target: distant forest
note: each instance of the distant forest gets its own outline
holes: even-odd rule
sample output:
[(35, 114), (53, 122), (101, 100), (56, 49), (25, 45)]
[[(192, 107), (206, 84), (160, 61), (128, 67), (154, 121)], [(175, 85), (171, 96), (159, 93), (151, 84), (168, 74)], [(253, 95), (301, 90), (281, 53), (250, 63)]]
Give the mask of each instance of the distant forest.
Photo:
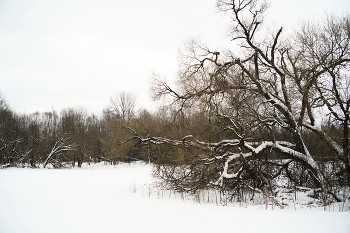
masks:
[[(106, 161), (114, 164), (121, 161), (126, 162), (140, 160), (153, 161), (155, 158), (131, 147), (126, 142), (133, 134), (132, 128), (140, 132), (145, 136), (150, 135), (161, 135), (179, 137), (178, 129), (172, 121), (173, 115), (163, 112), (151, 113), (146, 110), (135, 110), (136, 102), (136, 98), (131, 94), (123, 92), (110, 99), (111, 103), (101, 114), (97, 115), (89, 113), (86, 109), (80, 108), (67, 108), (58, 113), (54, 110), (50, 112), (38, 112), (30, 114), (19, 114), (13, 111), (6, 101), (4, 96), (0, 96), (0, 162), (3, 167), (9, 166), (24, 167), (43, 167), (64, 168), (78, 166), (85, 162), (97, 162)], [(172, 133), (170, 128), (173, 128)]]
[[(67, 108), (58, 113), (54, 110), (50, 112), (37, 112), (30, 114), (18, 114), (10, 108), (4, 96), (0, 96), (0, 162), (3, 167), (11, 166), (22, 167), (40, 167), (65, 168), (79, 166), (85, 162), (98, 162), (105, 161), (114, 164), (121, 162), (128, 162), (140, 160), (156, 163), (165, 161), (170, 162), (174, 160), (169, 154), (176, 153), (168, 148), (160, 148), (146, 149), (139, 144), (139, 138), (147, 138), (151, 136), (160, 136), (171, 140), (182, 139), (189, 135), (201, 141), (212, 142), (217, 142), (226, 138), (220, 131), (221, 120), (213, 115), (209, 115), (205, 112), (187, 111), (186, 115), (177, 110), (164, 107), (155, 112), (150, 112), (146, 109), (136, 110), (136, 99), (133, 94), (122, 92), (112, 98), (108, 107), (99, 115), (89, 113), (85, 108)], [(318, 160), (327, 160), (331, 159), (332, 150), (323, 142), (321, 137), (306, 131), (303, 136), (312, 154), (316, 155)], [(342, 133), (341, 125), (337, 125), (330, 121), (323, 121), (321, 128), (334, 138), (342, 142), (338, 135)], [(271, 139), (270, 132), (264, 129), (258, 130), (254, 129), (255, 138), (261, 141)], [(279, 138), (288, 140), (290, 136), (287, 132), (274, 132)]]

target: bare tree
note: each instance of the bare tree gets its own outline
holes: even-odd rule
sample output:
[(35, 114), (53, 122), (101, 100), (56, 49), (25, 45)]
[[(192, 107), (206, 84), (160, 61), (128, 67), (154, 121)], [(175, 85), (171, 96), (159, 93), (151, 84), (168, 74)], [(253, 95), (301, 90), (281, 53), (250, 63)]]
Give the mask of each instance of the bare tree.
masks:
[(5, 99), (1, 92), (0, 93), (0, 109), (3, 110), (8, 110), (9, 108), (8, 104)]
[[(337, 156), (341, 157), (344, 163), (348, 182), (350, 181), (349, 144), (349, 132), (350, 116), (349, 112), (350, 104), (350, 97), (349, 64), (350, 54), (349, 45), (350, 39), (349, 35), (350, 29), (350, 21), (349, 17), (340, 17), (328, 16), (327, 20), (325, 25), (303, 25), (301, 32), (297, 34), (298, 43), (302, 45), (302, 49), (304, 57), (298, 66), (306, 65), (310, 68), (303, 69), (306, 74), (312, 78), (313, 83), (307, 84), (309, 91), (304, 91), (304, 99), (307, 99), (309, 94), (313, 98), (305, 108), (309, 113), (311, 108), (321, 108), (326, 112), (330, 119), (342, 127), (341, 137), (337, 140), (332, 139), (330, 135), (319, 128), (314, 127), (314, 117), (310, 117), (310, 124), (303, 124), (307, 127), (323, 137), (327, 143), (333, 150)], [(300, 86), (300, 79), (296, 81)], [(305, 114), (305, 110), (300, 113)], [(292, 68), (297, 69), (296, 65)]]
[(122, 121), (129, 122), (131, 118), (135, 115), (136, 100), (136, 96), (132, 94), (124, 92), (121, 92), (119, 93), (113, 97), (111, 97), (110, 104), (108, 108), (109, 112), (115, 115), (116, 116), (121, 117)]
[[(312, 154), (303, 136), (304, 130), (310, 130), (318, 134), (340, 155), (344, 158), (345, 167), (349, 166), (346, 160), (348, 151), (345, 138), (342, 147), (317, 125), (315, 111), (322, 106), (326, 106), (334, 118), (342, 112), (342, 120), (346, 122), (344, 132), (348, 130), (349, 103), (348, 98), (339, 94), (340, 85), (347, 85), (340, 78), (348, 74), (349, 57), (349, 19), (345, 17), (336, 21), (327, 20), (324, 27), (308, 25), (301, 30), (298, 37), (291, 37), (287, 40), (282, 40), (282, 28), (276, 31), (270, 39), (261, 34), (264, 23), (264, 15), (267, 5), (261, 1), (253, 0), (232, 1), (218, 0), (218, 9), (232, 15), (232, 40), (240, 44), (243, 50), (238, 57), (234, 52), (224, 52), (213, 51), (195, 41), (189, 43), (187, 55), (183, 57), (178, 79), (178, 88), (174, 89), (159, 78), (155, 78), (155, 96), (171, 95), (173, 99), (172, 105), (177, 106), (179, 113), (197, 107), (200, 111), (213, 112), (220, 123), (223, 140), (216, 143), (200, 142), (192, 136), (187, 136), (178, 142), (157, 138), (143, 139), (137, 136), (139, 143), (167, 143), (200, 149), (208, 153), (200, 153), (190, 166), (185, 166), (185, 170), (175, 167), (171, 169), (163, 168), (163, 179), (171, 181), (175, 187), (194, 189), (210, 185), (226, 188), (244, 187), (263, 192), (262, 186), (272, 188), (275, 178), (283, 175), (293, 184), (311, 187), (325, 194), (329, 193), (339, 200), (330, 189), (328, 177), (321, 169), (316, 154)], [(330, 80), (334, 88), (326, 94), (326, 88), (322, 83), (324, 79)], [(317, 30), (321, 30), (311, 35), (304, 30)], [(278, 163), (273, 158), (287, 159)], [(297, 175), (295, 167), (300, 167), (301, 171)], [(348, 94), (348, 89), (342, 92)]]
[(20, 120), (17, 114), (16, 114), (11, 110), (4, 97), (0, 94), (0, 164), (3, 164), (5, 167), (10, 166), (15, 166), (21, 161), (29, 155), (30, 151), (23, 147), (23, 128), (20, 123)]
[(63, 166), (64, 161), (70, 161), (66, 158), (64, 159), (60, 158), (63, 157), (67, 156), (67, 152), (75, 150), (75, 145), (74, 145), (69, 142), (69, 138), (65, 136), (61, 136), (57, 141), (56, 140), (50, 151), (46, 159), (43, 164), (44, 168), (49, 164), (52, 164), (55, 168), (59, 168)]

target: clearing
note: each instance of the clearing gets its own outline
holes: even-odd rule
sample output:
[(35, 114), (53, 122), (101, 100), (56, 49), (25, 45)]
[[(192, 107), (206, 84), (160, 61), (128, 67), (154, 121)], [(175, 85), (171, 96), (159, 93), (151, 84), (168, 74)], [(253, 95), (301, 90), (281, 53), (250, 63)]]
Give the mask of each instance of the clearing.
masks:
[(326, 211), (315, 208), (307, 209), (267, 210), (262, 206), (241, 207), (223, 206), (218, 206), (214, 203), (200, 203), (187, 199), (176, 198), (171, 192), (159, 195), (152, 188), (151, 165), (136, 163), (111, 166), (99, 164), (73, 169), (40, 169), (16, 168), (0, 169), (0, 233), (7, 233), (48, 233), (56, 233), (129, 232), (252, 232), (267, 232), (271, 233), (290, 232), (309, 232), (326, 233), (350, 232), (350, 212), (339, 212), (341, 206), (334, 206)]

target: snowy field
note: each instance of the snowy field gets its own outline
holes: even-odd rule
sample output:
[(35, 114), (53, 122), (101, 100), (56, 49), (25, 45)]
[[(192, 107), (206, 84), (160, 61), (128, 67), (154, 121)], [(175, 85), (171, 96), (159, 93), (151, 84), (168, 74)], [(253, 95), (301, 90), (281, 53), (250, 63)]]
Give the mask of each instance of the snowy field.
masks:
[(248, 207), (218, 206), (214, 203), (197, 202), (177, 197), (171, 193), (159, 195), (150, 189), (152, 181), (150, 165), (138, 164), (125, 164), (114, 166), (104, 166), (99, 164), (83, 168), (55, 170), (51, 169), (38, 169), (18, 168), (0, 169), (0, 233), (73, 233), (146, 232), (244, 232), (267, 232), (271, 233), (292, 232), (308, 232), (327, 233), (350, 232), (350, 212), (340, 212), (335, 208), (331, 211), (323, 211), (318, 209), (286, 210), (267, 210), (260, 206)]

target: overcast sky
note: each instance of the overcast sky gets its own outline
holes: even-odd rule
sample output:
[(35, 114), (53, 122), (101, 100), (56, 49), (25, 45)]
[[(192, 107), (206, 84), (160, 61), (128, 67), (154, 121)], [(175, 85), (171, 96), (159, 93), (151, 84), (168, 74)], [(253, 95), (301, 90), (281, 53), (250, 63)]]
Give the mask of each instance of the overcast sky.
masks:
[[(61, 110), (66, 107), (85, 107), (92, 112), (99, 112), (109, 104), (109, 98), (116, 93), (123, 91), (134, 93), (137, 97), (138, 106), (153, 109), (153, 104), (149, 95), (149, 79), (154, 72), (170, 79), (176, 77), (178, 51), (189, 38), (197, 37), (214, 49), (230, 47), (230, 40), (226, 36), (229, 19), (217, 13), (216, 0), (79, 0), (0, 0), (0, 91), (14, 111), (29, 113), (41, 111)], [(326, 13), (346, 14), (350, 12), (350, 0), (271, 0), (272, 5), (269, 11), (269, 18), (282, 25), (294, 24), (303, 19), (319, 19)]]

